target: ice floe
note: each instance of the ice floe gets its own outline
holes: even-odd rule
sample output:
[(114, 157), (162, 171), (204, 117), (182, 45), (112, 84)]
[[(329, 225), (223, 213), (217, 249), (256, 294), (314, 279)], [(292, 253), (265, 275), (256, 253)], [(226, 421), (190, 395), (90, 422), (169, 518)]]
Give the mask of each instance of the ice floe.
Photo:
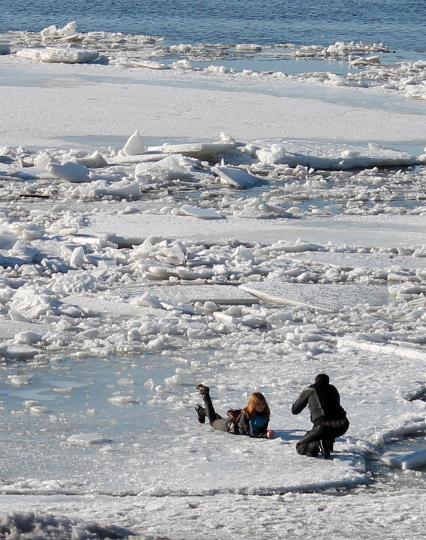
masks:
[(344, 145), (338, 150), (334, 144), (326, 143), (312, 145), (308, 142), (277, 141), (267, 146), (261, 142), (257, 143), (263, 147), (256, 152), (260, 162), (271, 164), (284, 163), (291, 167), (301, 165), (318, 169), (334, 169), (341, 170), (381, 166), (382, 167), (395, 167), (413, 165), (418, 161), (415, 157), (407, 153), (379, 146), (371, 143), (367, 146), (357, 145)]
[(411, 469), (415, 469), (426, 466), (426, 450), (420, 450), (415, 452), (411, 452), (403, 451), (399, 453), (390, 451), (381, 456), (381, 461), (386, 465), (393, 468), (400, 468), (404, 470)]
[(129, 138), (124, 146), (123, 151), (126, 155), (139, 155), (145, 153), (146, 148), (140, 135), (139, 130), (136, 130)]
[(148, 147), (148, 151), (155, 153), (178, 154), (199, 159), (203, 159), (207, 160), (212, 159), (219, 160), (223, 155), (235, 153), (236, 148), (238, 147), (238, 143), (232, 142), (231, 143), (225, 142), (218, 142), (216, 143), (189, 143), (172, 145), (174, 144), (163, 144), (162, 146)]
[(135, 300), (139, 297), (143, 297), (146, 294), (151, 294), (157, 296), (160, 301), (164, 301), (173, 304), (190, 304), (212, 302), (216, 304), (235, 305), (252, 305), (258, 302), (256, 298), (237, 287), (217, 285), (192, 285), (166, 286), (159, 285), (155, 286), (136, 286), (120, 289), (120, 293)]
[(358, 304), (383, 305), (389, 301), (389, 294), (386, 288), (378, 286), (362, 285), (333, 285), (321, 284), (315, 285), (298, 283), (298, 284), (264, 280), (266, 281), (241, 285), (242, 289), (267, 302), (273, 303), (306, 306), (314, 309), (327, 310), (334, 310), (354, 306)]
[(40, 34), (43, 40), (54, 38), (54, 39), (68, 37), (75, 35), (77, 31), (77, 25), (75, 21), (68, 22), (63, 28), (59, 28), (55, 25), (52, 25), (41, 30)]
[(47, 165), (47, 169), (50, 174), (55, 177), (59, 177), (74, 183), (88, 182), (90, 178), (89, 175), (89, 169), (83, 165), (69, 161), (64, 163), (65, 164), (50, 163)]
[(261, 180), (258, 178), (245, 172), (240, 169), (222, 166), (218, 166), (212, 170), (219, 176), (222, 183), (226, 185), (238, 188), (245, 189), (253, 187), (260, 184)]
[(80, 540), (88, 540), (94, 538), (115, 538), (117, 539), (126, 538), (133, 534), (130, 530), (123, 527), (111, 525), (102, 525), (98, 523), (49, 514), (37, 514), (30, 512), (2, 512), (0, 515), (0, 532), (6, 539), (19, 538), (31, 539), (42, 538), (49, 539), (60, 538), (64, 540), (70, 540), (78, 538)]
[(99, 445), (111, 442), (100, 434), (98, 433), (82, 433), (78, 434), (75, 434), (68, 437), (67, 441), (69, 444), (80, 445)]
[(97, 52), (84, 49), (66, 48), (61, 48), (45, 47), (47, 48), (31, 49), (22, 49), (16, 52), (19, 57), (30, 60), (51, 63), (79, 64), (84, 63), (90, 63), (95, 61), (99, 58), (99, 54)]

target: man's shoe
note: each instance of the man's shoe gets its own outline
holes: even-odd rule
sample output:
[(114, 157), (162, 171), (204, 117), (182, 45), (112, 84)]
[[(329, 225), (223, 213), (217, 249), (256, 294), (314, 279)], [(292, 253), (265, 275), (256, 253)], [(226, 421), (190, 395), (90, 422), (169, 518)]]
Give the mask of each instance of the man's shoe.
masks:
[(301, 455), (305, 455), (309, 457), (317, 457), (319, 452), (319, 448), (317, 443), (315, 442), (311, 443), (307, 443), (307, 444), (300, 441), (300, 442), (296, 444), (296, 451)]
[(199, 391), (201, 395), (204, 395), (209, 393), (209, 387), (206, 386), (202, 384), (198, 384), (196, 387), (198, 391)]
[(328, 441), (320, 441), (320, 448), (322, 455), (323, 459), (331, 460), (330, 443), (329, 445)]
[(205, 408), (200, 405), (196, 405), (195, 408), (196, 411), (198, 416), (198, 421), (203, 424), (205, 423), (206, 417), (206, 412)]

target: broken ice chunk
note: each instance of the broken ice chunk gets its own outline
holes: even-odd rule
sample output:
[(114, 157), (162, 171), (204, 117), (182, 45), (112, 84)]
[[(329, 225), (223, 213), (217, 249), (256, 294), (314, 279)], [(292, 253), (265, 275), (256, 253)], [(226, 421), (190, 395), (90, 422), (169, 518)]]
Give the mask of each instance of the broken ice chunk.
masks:
[(242, 170), (237, 168), (221, 166), (217, 166), (219, 167), (214, 167), (213, 171), (220, 177), (221, 183), (230, 186), (237, 188), (244, 189), (248, 189), (260, 184), (261, 180), (257, 177), (253, 176)]
[(186, 205), (183, 205), (180, 209), (184, 215), (198, 218), (207, 220), (224, 219), (224, 216), (215, 210), (211, 208), (203, 208)]
[(113, 442), (109, 439), (107, 439), (98, 433), (82, 433), (80, 434), (71, 435), (67, 440), (68, 443), (75, 445), (87, 446), (88, 445), (99, 445)]
[(47, 165), (47, 169), (49, 173), (56, 177), (62, 178), (69, 181), (69, 182), (76, 183), (86, 182), (90, 180), (89, 173), (89, 169), (84, 166), (74, 162), (68, 161), (61, 165), (56, 163), (52, 163), (52, 162)]
[(191, 143), (172, 145), (167, 144), (157, 147), (149, 147), (147, 151), (157, 153), (178, 154), (203, 160), (211, 160), (219, 158), (223, 155), (226, 154), (234, 153), (239, 145), (238, 143), (219, 142), (217, 143)]
[(69, 64), (88, 63), (93, 62), (99, 58), (99, 55), (97, 51), (92, 51), (85, 49), (63, 48), (54, 48), (48, 47), (46, 48), (25, 48), (16, 52), (17, 56), (30, 60), (48, 63), (64, 63)]
[(146, 150), (141, 136), (139, 130), (136, 130), (128, 139), (124, 146), (123, 151), (126, 155), (138, 155), (143, 154)]
[(139, 404), (139, 400), (138, 402), (133, 396), (121, 395), (115, 395), (108, 399), (113, 405), (121, 406), (126, 405), (130, 405)]

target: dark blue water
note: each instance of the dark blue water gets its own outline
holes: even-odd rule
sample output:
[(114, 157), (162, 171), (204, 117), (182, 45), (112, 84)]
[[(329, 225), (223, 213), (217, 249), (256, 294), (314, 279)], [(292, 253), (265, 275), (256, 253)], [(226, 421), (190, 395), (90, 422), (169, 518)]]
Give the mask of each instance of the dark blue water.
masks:
[(101, 30), (166, 36), (170, 42), (189, 42), (230, 43), (253, 42), (263, 44), (290, 42), (297, 44), (326, 44), (338, 41), (362, 40), (366, 42), (383, 41), (396, 50), (426, 52), (426, 34), (424, 25), (426, 18), (426, 0), (223, 0), (216, 2), (205, 0), (44, 0), (0, 0), (0, 32), (11, 30), (27, 30), (38, 31), (50, 24), (62, 25), (72, 20), (77, 20), (80, 31)]

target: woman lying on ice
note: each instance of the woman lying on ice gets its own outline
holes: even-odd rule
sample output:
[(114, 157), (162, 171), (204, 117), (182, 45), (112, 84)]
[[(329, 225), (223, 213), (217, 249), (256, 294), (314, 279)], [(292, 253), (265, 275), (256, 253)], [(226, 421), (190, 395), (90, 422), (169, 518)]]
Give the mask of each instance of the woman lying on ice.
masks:
[(198, 405), (195, 408), (197, 412), (199, 422), (204, 423), (207, 415), (210, 424), (213, 429), (239, 435), (244, 435), (255, 438), (266, 438), (270, 439), (274, 437), (273, 431), (268, 430), (268, 426), (270, 415), (270, 409), (263, 394), (256, 392), (252, 394), (246, 407), (240, 411), (228, 410), (228, 418), (224, 418), (216, 413), (211, 400), (209, 392), (209, 387), (199, 384), (197, 387), (203, 399), (205, 407)]

